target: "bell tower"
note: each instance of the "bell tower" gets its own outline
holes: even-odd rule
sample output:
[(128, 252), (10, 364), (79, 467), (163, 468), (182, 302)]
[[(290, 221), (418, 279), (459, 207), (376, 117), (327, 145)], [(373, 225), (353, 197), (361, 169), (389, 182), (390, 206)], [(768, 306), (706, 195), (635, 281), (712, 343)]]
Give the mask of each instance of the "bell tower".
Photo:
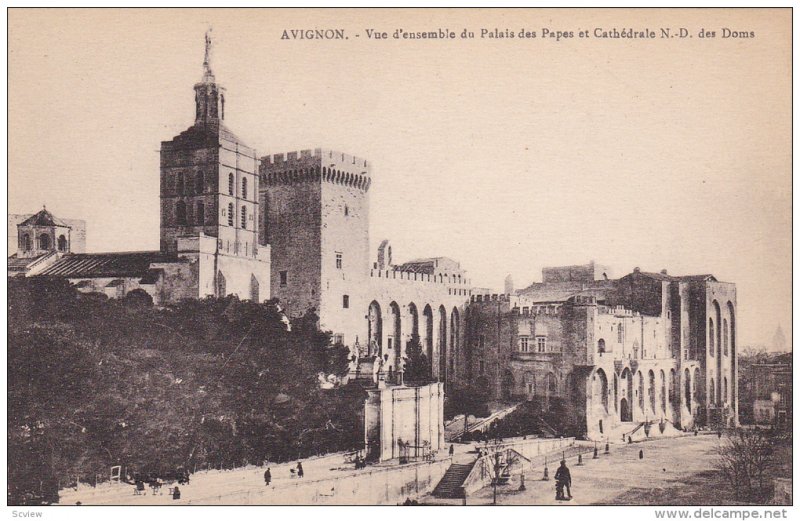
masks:
[(240, 258), (257, 258), (259, 249), (258, 236), (258, 161), (255, 150), (246, 145), (224, 125), (225, 89), (218, 83), (212, 70), (212, 40), (209, 31), (205, 36), (205, 53), (201, 80), (194, 85), (196, 110), (194, 124), (170, 141), (161, 142), (161, 251), (177, 252), (179, 238), (197, 237), (201, 234), (216, 238), (216, 254)]

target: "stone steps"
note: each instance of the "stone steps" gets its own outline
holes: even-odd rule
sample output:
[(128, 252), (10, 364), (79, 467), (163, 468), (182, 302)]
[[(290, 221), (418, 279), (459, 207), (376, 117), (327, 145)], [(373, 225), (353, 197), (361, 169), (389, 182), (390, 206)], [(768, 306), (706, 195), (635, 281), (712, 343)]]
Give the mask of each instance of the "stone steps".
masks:
[(438, 498), (464, 498), (464, 492), (462, 486), (474, 466), (474, 462), (466, 464), (452, 464), (435, 488), (432, 495)]

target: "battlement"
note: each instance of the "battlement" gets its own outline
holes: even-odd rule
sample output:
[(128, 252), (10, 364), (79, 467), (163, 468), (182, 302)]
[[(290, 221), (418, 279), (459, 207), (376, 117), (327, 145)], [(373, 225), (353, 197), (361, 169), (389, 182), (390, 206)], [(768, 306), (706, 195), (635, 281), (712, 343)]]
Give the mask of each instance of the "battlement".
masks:
[(261, 160), (259, 172), (262, 183), (266, 185), (291, 184), (309, 182), (323, 182), (348, 186), (367, 192), (371, 184), (371, 168), (366, 160), (342, 153), (324, 149), (315, 149), (268, 156), (264, 156)]
[(472, 295), (470, 301), (472, 303), (502, 302), (512, 302), (512, 295), (508, 294), (479, 294), (477, 295)]
[(371, 165), (367, 160), (351, 155), (328, 149), (316, 148), (275, 154), (263, 156), (261, 159), (262, 164), (269, 168), (287, 168), (292, 167), (299, 162), (305, 163), (310, 161), (329, 168), (346, 168), (355, 174), (358, 169), (358, 173), (370, 175)]
[(381, 270), (377, 269), (370, 269), (370, 278), (375, 279), (407, 281), (405, 282), (441, 285), (443, 287), (447, 287), (451, 295), (458, 295), (469, 296), (471, 293), (470, 284), (470, 280), (463, 277), (459, 279), (455, 275), (451, 276), (443, 276), (413, 272), (388, 269)]
[(640, 313), (629, 309), (627, 309), (622, 306), (609, 307), (607, 306), (598, 306), (598, 312), (601, 314), (605, 314), (612, 315), (620, 317), (635, 317), (640, 316)]

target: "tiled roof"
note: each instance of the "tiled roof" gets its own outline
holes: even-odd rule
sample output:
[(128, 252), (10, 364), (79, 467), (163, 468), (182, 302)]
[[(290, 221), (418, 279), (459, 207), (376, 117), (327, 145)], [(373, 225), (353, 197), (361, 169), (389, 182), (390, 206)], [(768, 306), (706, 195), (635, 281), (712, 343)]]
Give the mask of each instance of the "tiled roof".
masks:
[(100, 253), (96, 254), (68, 254), (40, 273), (43, 276), (52, 276), (74, 278), (116, 277), (146, 277), (150, 270), (150, 264), (156, 262), (182, 262), (177, 256), (156, 251), (151, 252)]
[(23, 221), (19, 226), (58, 226), (69, 227), (69, 225), (59, 219), (55, 218), (50, 212), (43, 208), (42, 210)]
[(428, 260), (420, 260), (407, 262), (394, 268), (398, 271), (428, 274), (434, 274), (435, 262), (432, 258)]

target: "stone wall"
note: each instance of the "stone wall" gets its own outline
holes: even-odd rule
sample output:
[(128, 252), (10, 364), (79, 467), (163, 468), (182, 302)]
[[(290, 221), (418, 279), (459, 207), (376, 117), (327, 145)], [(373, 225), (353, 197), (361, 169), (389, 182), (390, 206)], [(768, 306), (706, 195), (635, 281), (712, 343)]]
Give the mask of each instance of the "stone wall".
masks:
[[(404, 455), (417, 458), (424, 456), (423, 446), (427, 445), (430, 451), (437, 451), (444, 447), (444, 418), (443, 414), (444, 396), (444, 387), (442, 383), (436, 383), (417, 387), (393, 386), (368, 390), (368, 397), (365, 403), (365, 444), (367, 448), (367, 459), (381, 461), (397, 459)], [(410, 452), (402, 453), (399, 442), (411, 444)]]

